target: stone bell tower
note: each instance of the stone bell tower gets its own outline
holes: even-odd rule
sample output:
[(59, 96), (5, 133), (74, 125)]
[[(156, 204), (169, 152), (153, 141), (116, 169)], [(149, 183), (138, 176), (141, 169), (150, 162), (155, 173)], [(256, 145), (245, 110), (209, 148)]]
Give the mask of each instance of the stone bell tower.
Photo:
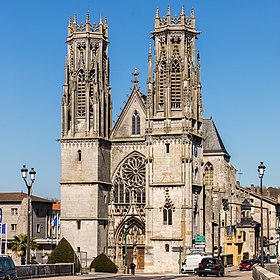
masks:
[(202, 102), (200, 76), (200, 59), (195, 50), (195, 40), (199, 33), (196, 29), (194, 11), (192, 10), (189, 17), (185, 15), (183, 6), (179, 16), (172, 16), (169, 7), (166, 16), (160, 17), (157, 9), (152, 37), (154, 42), (154, 82), (152, 76), (152, 55), (150, 50), (148, 62), (147, 103), (146, 108), (147, 119), (146, 130), (147, 158), (146, 173), (146, 190), (147, 194), (145, 272), (160, 271), (173, 272), (178, 269), (178, 253), (172, 252), (173, 247), (183, 247), (186, 254), (192, 247), (193, 240), (195, 235), (203, 234), (203, 182), (202, 159), (203, 155), (202, 144)]
[(62, 100), (62, 135), (60, 140), (61, 144), (61, 220), (62, 236), (68, 240), (76, 251), (87, 252), (87, 258), (91, 259), (107, 249), (107, 207), (108, 193), (110, 189), (110, 147), (109, 136), (111, 129), (111, 101), (109, 79), (108, 40), (108, 24), (100, 18), (99, 24), (91, 24), (88, 13), (85, 24), (77, 22), (76, 14), (69, 22), (67, 42), (68, 52), (65, 67), (65, 73), (64, 90)]

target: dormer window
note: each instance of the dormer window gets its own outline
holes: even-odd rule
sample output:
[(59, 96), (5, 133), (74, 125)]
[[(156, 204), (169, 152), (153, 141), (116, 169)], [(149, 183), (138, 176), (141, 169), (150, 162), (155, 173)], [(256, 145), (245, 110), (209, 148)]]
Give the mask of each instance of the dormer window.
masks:
[(138, 112), (136, 111), (134, 111), (132, 118), (132, 135), (140, 135), (140, 116)]

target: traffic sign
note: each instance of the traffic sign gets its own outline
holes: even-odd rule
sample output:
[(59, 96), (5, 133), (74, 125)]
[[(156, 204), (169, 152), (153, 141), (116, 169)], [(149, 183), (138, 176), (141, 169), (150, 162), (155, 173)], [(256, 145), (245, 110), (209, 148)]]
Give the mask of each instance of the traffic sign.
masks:
[(206, 240), (205, 236), (201, 235), (196, 235), (195, 238), (195, 245), (202, 244), (200, 245), (205, 245)]
[(179, 247), (172, 247), (172, 251), (175, 252), (183, 252), (183, 247), (181, 246)]
[(195, 248), (205, 248), (207, 246), (204, 244), (195, 244)]
[(203, 235), (196, 235), (195, 238), (195, 240), (204, 240), (207, 238)]

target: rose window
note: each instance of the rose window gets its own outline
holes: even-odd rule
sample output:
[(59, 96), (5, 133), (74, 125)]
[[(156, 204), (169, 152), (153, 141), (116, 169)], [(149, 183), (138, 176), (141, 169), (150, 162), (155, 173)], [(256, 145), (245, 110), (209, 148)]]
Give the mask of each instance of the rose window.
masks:
[(134, 156), (126, 160), (122, 167), (122, 176), (125, 183), (129, 188), (133, 187), (135, 188), (136, 187), (145, 186), (145, 159), (142, 157), (138, 156)]
[(119, 168), (115, 176), (113, 184), (114, 188), (113, 189), (113, 195), (114, 199), (113, 200), (115, 204), (115, 209), (120, 209), (129, 205), (133, 200), (142, 210), (145, 204), (145, 158), (138, 153), (133, 153), (130, 157), (126, 159), (122, 165)]

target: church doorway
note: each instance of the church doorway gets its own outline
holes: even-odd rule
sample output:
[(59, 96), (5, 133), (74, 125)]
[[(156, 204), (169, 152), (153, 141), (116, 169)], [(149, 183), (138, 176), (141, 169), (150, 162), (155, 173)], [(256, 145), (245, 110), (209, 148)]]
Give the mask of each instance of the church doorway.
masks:
[(118, 258), (117, 262), (120, 267), (130, 267), (130, 264), (133, 263), (136, 265), (136, 269), (143, 270), (144, 268), (144, 261), (145, 233), (144, 224), (140, 220), (135, 217), (131, 217), (125, 224), (127, 228), (123, 227), (119, 232), (120, 234), (119, 243), (117, 247), (117, 254)]
[(129, 266), (132, 262), (136, 265), (136, 269), (144, 269), (144, 258), (145, 236), (145, 215), (146, 195), (145, 191), (146, 181), (146, 171), (145, 173), (146, 158), (138, 152), (135, 151), (130, 154), (121, 162), (113, 176), (113, 186), (111, 192), (111, 202), (109, 209), (112, 219), (112, 228), (114, 228), (114, 236), (110, 241), (116, 241), (116, 243), (110, 245), (116, 249), (113, 256), (116, 260), (117, 265), (121, 267)]
[(127, 251), (127, 261), (128, 267), (132, 262), (136, 265), (136, 269), (143, 270), (144, 268), (144, 246), (142, 245), (138, 245), (140, 246), (128, 246)]

